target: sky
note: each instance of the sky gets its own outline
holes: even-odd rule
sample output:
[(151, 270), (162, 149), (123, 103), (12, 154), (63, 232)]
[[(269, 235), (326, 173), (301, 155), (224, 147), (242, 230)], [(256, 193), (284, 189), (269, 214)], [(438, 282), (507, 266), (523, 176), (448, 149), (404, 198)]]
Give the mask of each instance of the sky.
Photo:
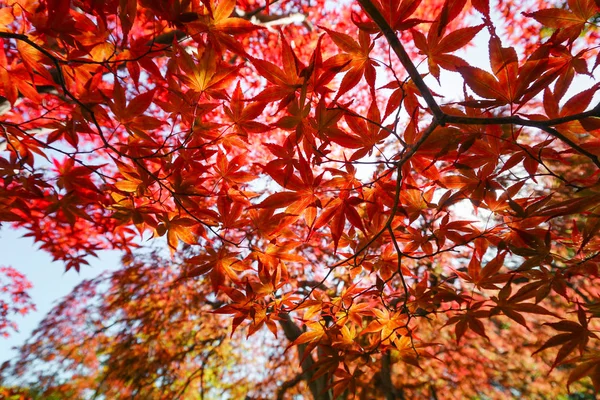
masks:
[(29, 293), (37, 309), (24, 316), (16, 316), (12, 319), (18, 324), (19, 332), (9, 331), (10, 335), (7, 339), (0, 336), (0, 365), (14, 356), (16, 353), (12, 348), (24, 342), (58, 300), (69, 293), (75, 286), (85, 279), (91, 279), (106, 270), (116, 270), (120, 265), (120, 253), (113, 251), (99, 251), (99, 258), (89, 258), (90, 266), (83, 265), (79, 274), (73, 269), (65, 273), (63, 262), (52, 262), (52, 258), (46, 253), (39, 250), (31, 238), (22, 237), (27, 231), (13, 229), (8, 225), (4, 225), (0, 230), (0, 266), (11, 266), (25, 275), (33, 285)]

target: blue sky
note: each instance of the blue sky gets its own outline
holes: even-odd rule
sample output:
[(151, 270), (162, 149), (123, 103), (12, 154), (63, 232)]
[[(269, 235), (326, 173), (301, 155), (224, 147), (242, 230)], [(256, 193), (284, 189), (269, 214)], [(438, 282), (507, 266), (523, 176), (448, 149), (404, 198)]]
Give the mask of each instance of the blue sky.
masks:
[(8, 338), (0, 337), (0, 364), (12, 358), (16, 353), (12, 348), (24, 342), (42, 319), (59, 299), (67, 294), (79, 283), (83, 280), (92, 278), (106, 270), (116, 270), (120, 265), (120, 253), (113, 251), (105, 251), (99, 252), (99, 258), (89, 258), (90, 266), (82, 266), (80, 274), (73, 270), (64, 273), (64, 265), (60, 262), (52, 262), (52, 258), (45, 252), (37, 250), (38, 246), (34, 244), (31, 238), (22, 237), (25, 231), (12, 229), (9, 225), (4, 225), (0, 231), (0, 265), (11, 266), (24, 274), (32, 282), (33, 286), (29, 293), (37, 310), (23, 316), (16, 316), (13, 320), (17, 322), (20, 332), (11, 331)]

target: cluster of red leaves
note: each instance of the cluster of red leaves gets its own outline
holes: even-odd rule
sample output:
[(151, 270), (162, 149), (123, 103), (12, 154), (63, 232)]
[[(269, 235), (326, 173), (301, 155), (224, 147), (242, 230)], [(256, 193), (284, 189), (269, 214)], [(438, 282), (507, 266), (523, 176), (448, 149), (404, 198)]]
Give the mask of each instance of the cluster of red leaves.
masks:
[(8, 337), (10, 330), (17, 330), (17, 326), (15, 322), (11, 320), (14, 314), (24, 315), (31, 311), (36, 310), (27, 292), (32, 286), (25, 276), (14, 269), (10, 267), (0, 266), (0, 336)]
[[(519, 47), (501, 28), (517, 18), (514, 12), (503, 19), (491, 12), (489, 1), (443, 0), (360, 0), (341, 11), (328, 2), (291, 0), (266, 3), (234, 0), (110, 1), (22, 0), (0, 9), (0, 93), (4, 98), (0, 120), (3, 148), (0, 160), (0, 220), (26, 228), (43, 249), (76, 270), (101, 248), (116, 248), (131, 254), (144, 237), (164, 237), (174, 257), (186, 247), (179, 277), (211, 292), (203, 300), (252, 335), (265, 327), (298, 349), (303, 379), (313, 396), (368, 396), (428, 390), (431, 396), (445, 384), (457, 387), (457, 393), (500, 397), (517, 384), (503, 377), (501, 385), (486, 368), (473, 388), (460, 383), (461, 369), (451, 358), (468, 358), (474, 343), (495, 342), (508, 348), (507, 339), (490, 333), (505, 323), (525, 341), (536, 341), (537, 352), (558, 348), (548, 367), (576, 365), (563, 388), (589, 374), (596, 390), (600, 390), (596, 335), (600, 244), (599, 231), (600, 106), (592, 106), (599, 83), (573, 95), (569, 90), (576, 76), (592, 77), (600, 57), (590, 41), (597, 33), (592, 22), (600, 9), (592, 0), (570, 0), (565, 9), (543, 3), (526, 13), (534, 43)], [(459, 53), (479, 36), (487, 39), (490, 68), (474, 67), (468, 56)], [(398, 373), (406, 368), (428, 368), (439, 380), (429, 385), (405, 381)], [(446, 101), (428, 86), (460, 80), (462, 93)], [(431, 337), (444, 325), (457, 344)], [(548, 336), (527, 335), (534, 325)], [(164, 336), (166, 326), (154, 327), (153, 335)], [(125, 372), (127, 362), (108, 366)], [(524, 365), (514, 376), (529, 377)], [(132, 290), (122, 276), (123, 291)], [(472, 217), (458, 210), (471, 207)]]

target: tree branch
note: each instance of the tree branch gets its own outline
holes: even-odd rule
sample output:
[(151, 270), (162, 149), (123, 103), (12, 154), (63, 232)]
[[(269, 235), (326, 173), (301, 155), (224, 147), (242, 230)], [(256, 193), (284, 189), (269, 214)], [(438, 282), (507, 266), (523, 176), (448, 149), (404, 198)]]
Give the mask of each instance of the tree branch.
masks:
[(446, 115), (440, 108), (434, 98), (432, 93), (426, 84), (398, 38), (395, 32), (390, 26), (374, 4), (369, 0), (357, 0), (372, 20), (378, 25), (388, 42), (390, 46), (407, 72), (410, 77), (416, 85), (428, 106), (431, 110), (435, 119), (439, 122), (440, 125), (444, 125)]
[(596, 166), (600, 168), (600, 158), (596, 155), (586, 150), (566, 136), (552, 127), (567, 122), (575, 121), (591, 117), (600, 117), (600, 102), (596, 107), (591, 110), (581, 113), (569, 116), (554, 119), (542, 120), (533, 120), (525, 119), (519, 116), (496, 117), (492, 118), (476, 117), (469, 117), (446, 115), (444, 120), (448, 123), (467, 125), (501, 125), (505, 124), (518, 125), (538, 128), (548, 133), (561, 141), (579, 153), (591, 159)]
[(600, 168), (600, 158), (584, 149), (551, 126), (582, 119), (589, 117), (600, 117), (600, 103), (593, 109), (583, 113), (544, 121), (533, 121), (516, 116), (492, 118), (486, 118), (466, 117), (449, 115), (443, 112), (435, 100), (429, 88), (422, 78), (394, 31), (374, 4), (369, 0), (357, 0), (365, 11), (381, 30), (395, 54), (419, 90), (437, 122), (442, 126), (449, 122), (468, 125), (475, 124), (487, 125), (512, 124), (534, 127), (541, 129), (562, 141), (574, 150), (591, 159), (598, 168)]
[[(313, 380), (314, 370), (314, 360), (310, 354), (304, 354), (306, 350), (306, 344), (301, 344), (297, 346), (299, 359), (302, 359), (301, 367), (302, 369), (302, 379), (306, 381), (312, 394), (314, 399), (322, 399), (325, 392), (326, 386), (326, 375), (325, 375)], [(303, 333), (299, 326), (293, 322), (289, 314), (285, 313), (279, 313), (279, 322), (287, 339), (292, 342), (298, 338)]]
[(389, 351), (383, 354), (382, 353), (381, 364), (381, 369), (379, 373), (381, 384), (381, 389), (383, 392), (386, 400), (397, 400), (403, 398), (397, 391), (392, 382), (391, 377), (392, 370), (391, 369), (391, 357)]
[(295, 386), (305, 378), (303, 373), (297, 375), (293, 378), (284, 382), (279, 388), (277, 392), (277, 400), (283, 400), (284, 396), (288, 389), (289, 389)]

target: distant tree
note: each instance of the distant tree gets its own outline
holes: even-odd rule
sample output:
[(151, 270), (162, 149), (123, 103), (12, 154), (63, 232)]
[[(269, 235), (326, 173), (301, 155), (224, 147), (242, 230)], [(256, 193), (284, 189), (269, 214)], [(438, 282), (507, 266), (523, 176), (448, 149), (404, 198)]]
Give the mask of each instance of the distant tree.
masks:
[(35, 309), (35, 308), (27, 292), (32, 286), (25, 276), (11, 267), (0, 266), (0, 336), (6, 337), (10, 335), (10, 331), (17, 330), (17, 325), (12, 318), (16, 315), (24, 315)]

